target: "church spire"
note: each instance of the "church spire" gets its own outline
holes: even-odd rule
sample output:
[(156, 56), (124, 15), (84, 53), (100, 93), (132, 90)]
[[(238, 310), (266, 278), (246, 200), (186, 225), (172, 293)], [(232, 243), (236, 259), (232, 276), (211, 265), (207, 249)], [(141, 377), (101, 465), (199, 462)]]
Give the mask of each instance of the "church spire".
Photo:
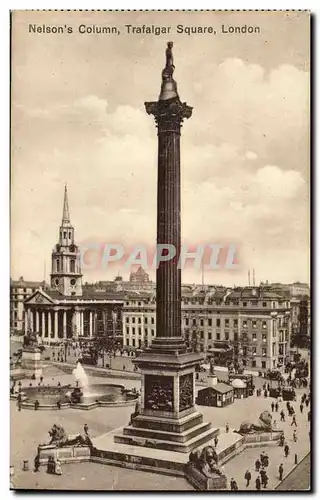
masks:
[(64, 199), (63, 207), (62, 224), (63, 225), (67, 223), (70, 223), (70, 219), (68, 201), (67, 184), (65, 184)]

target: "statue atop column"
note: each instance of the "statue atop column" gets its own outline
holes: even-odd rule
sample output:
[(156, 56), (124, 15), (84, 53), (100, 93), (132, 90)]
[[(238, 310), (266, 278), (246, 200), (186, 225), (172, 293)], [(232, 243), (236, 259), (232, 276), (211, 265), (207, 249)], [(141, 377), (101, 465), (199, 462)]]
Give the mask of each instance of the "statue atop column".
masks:
[(173, 42), (168, 42), (165, 54), (166, 56), (166, 65), (162, 72), (162, 81), (161, 92), (159, 97), (159, 101), (169, 100), (175, 98), (179, 99), (177, 89), (177, 85), (173, 77), (173, 73), (175, 69), (173, 62), (173, 54), (172, 52)]

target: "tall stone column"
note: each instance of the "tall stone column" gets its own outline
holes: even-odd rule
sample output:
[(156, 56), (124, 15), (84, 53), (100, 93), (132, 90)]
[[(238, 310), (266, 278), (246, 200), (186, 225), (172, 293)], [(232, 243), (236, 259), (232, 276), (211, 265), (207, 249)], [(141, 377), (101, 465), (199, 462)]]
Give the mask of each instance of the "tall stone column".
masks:
[(90, 311), (89, 316), (89, 336), (92, 337), (93, 333), (93, 320), (92, 311)]
[(157, 283), (156, 294), (156, 337), (159, 341), (163, 338), (163, 343), (173, 346), (174, 340), (181, 341), (181, 271), (178, 267), (181, 247), (181, 201), (180, 192), (181, 188), (180, 173), (180, 142), (181, 126), (184, 119), (191, 117), (192, 108), (185, 103), (181, 103), (177, 91), (177, 86), (172, 76), (174, 69), (173, 63), (170, 67), (167, 60), (167, 65), (162, 74), (162, 84), (160, 96), (158, 101), (145, 103), (147, 113), (154, 116), (158, 131), (158, 169), (157, 208), (157, 237), (158, 253), (164, 256), (168, 254), (166, 248), (161, 253), (161, 245), (175, 251), (175, 258), (158, 263), (156, 278)]
[(25, 328), (24, 327), (25, 336), (28, 332), (28, 326), (30, 314), (30, 310), (25, 310), (24, 318)]
[(40, 311), (36, 310), (36, 331), (39, 332), (39, 312)]
[(67, 314), (66, 310), (63, 310), (63, 338), (67, 338), (67, 330), (66, 332), (67, 324)]
[(50, 311), (48, 311), (48, 337), (51, 338), (52, 330), (52, 312)]
[(41, 328), (41, 332), (42, 336), (44, 336), (46, 332), (45, 315), (45, 311), (42, 311), (42, 315)]
[(58, 311), (56, 311), (58, 310), (54, 311), (54, 338), (57, 339), (58, 337)]

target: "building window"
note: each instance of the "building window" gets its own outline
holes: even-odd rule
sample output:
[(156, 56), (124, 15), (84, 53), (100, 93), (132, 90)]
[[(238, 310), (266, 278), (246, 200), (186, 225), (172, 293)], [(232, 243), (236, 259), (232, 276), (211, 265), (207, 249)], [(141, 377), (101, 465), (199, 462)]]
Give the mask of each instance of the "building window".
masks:
[(126, 323), (129, 323), (129, 317), (126, 317)]
[(228, 328), (229, 328), (229, 319), (225, 319), (225, 327)]
[(257, 335), (254, 331), (252, 334), (252, 340), (255, 341), (257, 340)]
[(217, 332), (216, 335), (216, 339), (219, 340), (220, 340), (220, 332)]
[(60, 272), (60, 262), (58, 258), (56, 261), (56, 268), (57, 272)]
[(135, 317), (132, 317), (132, 323), (135, 323)]
[(138, 317), (138, 323), (141, 324), (141, 317)]
[(154, 335), (155, 337), (155, 331), (152, 329), (151, 333), (153, 337)]
[(252, 350), (252, 354), (255, 355), (256, 355), (257, 352), (256, 347), (253, 347)]
[(132, 334), (135, 335), (135, 327), (132, 327)]
[(151, 324), (154, 324), (154, 317), (151, 317)]
[(247, 320), (244, 320), (242, 324), (243, 328), (247, 328), (248, 327), (248, 323)]
[(66, 239), (67, 237), (67, 233), (65, 230), (63, 233), (63, 238)]
[(262, 328), (265, 329), (267, 328), (267, 322), (266, 321), (262, 321)]
[(247, 302), (243, 302), (243, 307), (246, 307), (247, 306)]
[(146, 327), (144, 330), (145, 335), (148, 335), (148, 330)]
[(208, 326), (210, 326), (211, 328), (212, 324), (212, 320), (210, 317), (208, 320)]
[(252, 328), (256, 328), (257, 326), (257, 321), (253, 320), (252, 323)]
[(189, 324), (189, 319), (187, 318), (186, 317), (185, 322), (186, 326), (190, 325)]
[(148, 319), (146, 316), (144, 319), (144, 323), (147, 324), (148, 323)]
[(234, 319), (233, 321), (235, 329), (236, 328), (238, 327), (238, 319)]
[(72, 260), (70, 262), (70, 271), (71, 273), (75, 273), (75, 262), (76, 261)]
[(200, 331), (200, 335), (201, 339), (204, 339), (204, 332), (202, 331)]
[(139, 327), (138, 330), (138, 334), (141, 335), (142, 333), (141, 327)]
[(225, 332), (225, 339), (228, 340), (229, 340), (229, 332)]
[(212, 331), (208, 332), (208, 339), (211, 340), (212, 338), (212, 332), (210, 332)]
[(132, 346), (135, 347), (135, 339), (132, 339)]
[(267, 349), (263, 347), (262, 350), (262, 356), (264, 356), (264, 358), (267, 354)]
[(138, 302), (138, 306), (141, 306), (141, 302)]
[(267, 341), (267, 334), (263, 333), (262, 336), (262, 341), (265, 342)]
[(221, 319), (219, 318), (217, 318), (216, 321), (216, 326), (219, 327), (220, 327), (221, 323)]
[(262, 361), (261, 364), (261, 366), (264, 370), (266, 367), (266, 361)]
[(129, 335), (129, 327), (126, 327), (126, 334)]
[(262, 302), (262, 306), (264, 307), (267, 307), (267, 302)]
[(251, 362), (253, 368), (256, 367), (256, 360), (252, 360), (252, 364)]
[(71, 239), (71, 231), (69, 231), (69, 239)]
[(193, 319), (192, 324), (194, 326), (196, 326), (196, 319)]
[(200, 319), (200, 326), (204, 326), (204, 320), (202, 319)]

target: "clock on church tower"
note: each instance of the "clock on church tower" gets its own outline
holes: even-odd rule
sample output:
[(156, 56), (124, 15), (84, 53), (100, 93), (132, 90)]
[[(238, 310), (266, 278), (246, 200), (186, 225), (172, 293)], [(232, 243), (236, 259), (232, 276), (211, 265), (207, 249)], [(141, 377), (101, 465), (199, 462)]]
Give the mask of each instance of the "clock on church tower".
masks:
[(80, 251), (74, 241), (74, 228), (71, 224), (70, 220), (67, 187), (65, 185), (63, 208), (62, 222), (59, 229), (59, 240), (52, 253), (51, 288), (57, 290), (64, 296), (82, 296), (82, 278), (80, 258)]

